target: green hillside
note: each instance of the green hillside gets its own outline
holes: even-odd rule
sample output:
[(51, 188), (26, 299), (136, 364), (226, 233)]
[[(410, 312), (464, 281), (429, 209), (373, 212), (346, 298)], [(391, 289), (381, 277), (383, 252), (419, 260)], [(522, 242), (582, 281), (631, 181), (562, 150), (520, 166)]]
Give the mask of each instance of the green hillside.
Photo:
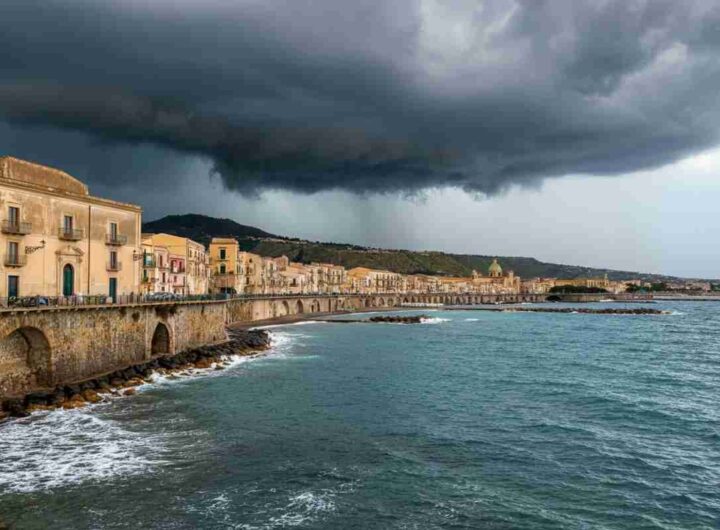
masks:
[(642, 279), (655, 282), (678, 279), (669, 276), (540, 262), (536, 258), (501, 256), (455, 254), (431, 251), (388, 250), (369, 248), (348, 244), (314, 242), (273, 235), (258, 228), (240, 224), (228, 219), (219, 219), (203, 215), (187, 214), (169, 216), (143, 225), (143, 232), (164, 232), (190, 238), (207, 245), (213, 237), (234, 237), (238, 240), (242, 249), (265, 256), (275, 257), (286, 255), (290, 260), (304, 263), (323, 262), (336, 264), (351, 268), (360, 266), (388, 270), (405, 274), (420, 274), (467, 276), (475, 269), (485, 274), (493, 258), (497, 257), (504, 269), (513, 271), (524, 278), (543, 277), (577, 278), (582, 277), (596, 277), (607, 274), (610, 279)]

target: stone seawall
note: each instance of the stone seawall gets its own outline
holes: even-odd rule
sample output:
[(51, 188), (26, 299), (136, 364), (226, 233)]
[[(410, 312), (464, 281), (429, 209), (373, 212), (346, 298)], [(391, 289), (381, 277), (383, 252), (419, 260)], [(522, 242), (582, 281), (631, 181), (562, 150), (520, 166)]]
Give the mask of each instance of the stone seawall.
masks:
[(35, 390), (83, 380), (154, 358), (225, 340), (226, 305), (222, 302), (89, 307), (37, 310), (21, 310), (0, 313), (0, 361), (0, 397), (19, 395)]
[(134, 364), (98, 377), (90, 378), (80, 382), (57, 385), (53, 388), (32, 392), (24, 396), (4, 399), (0, 413), (0, 422), (10, 417), (22, 417), (37, 410), (72, 409), (103, 401), (106, 397), (134, 395), (136, 387), (153, 382), (154, 375), (162, 375), (173, 378), (184, 375), (189, 375), (207, 370), (223, 370), (232, 356), (249, 355), (267, 349), (270, 345), (269, 334), (263, 330), (232, 332), (230, 339), (221, 343), (193, 348), (177, 353)]
[[(38, 308), (23, 308), (0, 311), (0, 399), (85, 380), (143, 362), (226, 340), (226, 325), (238, 322), (264, 321), (291, 316), (375, 309), (379, 310), (415, 304), (435, 304), (458, 305), (508, 302), (545, 301), (546, 295), (377, 294), (373, 295), (294, 296), (191, 302), (169, 302), (148, 304)], [(610, 295), (572, 295), (572, 301), (593, 301)]]

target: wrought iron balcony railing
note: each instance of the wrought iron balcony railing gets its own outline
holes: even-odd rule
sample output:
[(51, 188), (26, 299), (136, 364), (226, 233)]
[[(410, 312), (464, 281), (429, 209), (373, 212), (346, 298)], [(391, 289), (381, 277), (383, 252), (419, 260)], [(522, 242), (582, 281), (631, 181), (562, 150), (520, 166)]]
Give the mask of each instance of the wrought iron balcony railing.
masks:
[(32, 224), (28, 222), (23, 222), (15, 220), (4, 220), (2, 223), (2, 232), (6, 234), (22, 235), (26, 235), (32, 232)]
[(8, 267), (21, 267), (27, 264), (27, 256), (18, 254), (10, 254), (6, 254), (4, 260), (4, 265)]
[(84, 235), (84, 230), (80, 229), (61, 227), (58, 231), (58, 237), (63, 240), (72, 241), (77, 241), (83, 239)]
[(114, 262), (108, 262), (107, 265), (107, 270), (111, 272), (115, 272), (123, 270), (122, 269), (122, 263), (118, 261)]
[(128, 239), (126, 235), (114, 234), (111, 233), (106, 235), (106, 244), (111, 245), (117, 246), (121, 246), (127, 244)]

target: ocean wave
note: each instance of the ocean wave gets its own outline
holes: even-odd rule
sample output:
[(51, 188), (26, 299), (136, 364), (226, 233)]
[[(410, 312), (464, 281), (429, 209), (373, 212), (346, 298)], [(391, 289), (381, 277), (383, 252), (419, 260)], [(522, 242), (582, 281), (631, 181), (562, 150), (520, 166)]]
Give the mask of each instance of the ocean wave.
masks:
[(467, 322), (475, 322), (480, 320), (477, 318), (467, 318), (463, 320)]
[(423, 318), (421, 322), (423, 324), (439, 324), (445, 322), (449, 322), (452, 320), (448, 318), (434, 317), (430, 317), (432, 318)]
[(116, 422), (100, 418), (88, 410), (61, 410), (34, 416), (4, 426), (0, 435), (0, 452), (3, 456), (3, 464), (0, 468), (0, 491), (24, 493), (50, 489), (92, 481), (103, 481), (115, 477), (143, 474), (164, 462), (158, 456), (164, 444), (164, 440), (161, 435), (150, 436), (125, 430)]

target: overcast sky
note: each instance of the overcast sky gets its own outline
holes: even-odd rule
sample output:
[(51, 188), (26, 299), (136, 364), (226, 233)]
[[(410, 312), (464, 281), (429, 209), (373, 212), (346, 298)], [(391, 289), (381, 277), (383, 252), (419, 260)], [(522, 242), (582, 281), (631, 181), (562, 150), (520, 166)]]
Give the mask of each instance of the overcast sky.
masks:
[(142, 204), (148, 220), (169, 213), (195, 212), (229, 217), (279, 234), (383, 246), (536, 257), (549, 261), (702, 277), (719, 277), (720, 133), (720, 2), (709, 0), (472, 0), (153, 0), (3, 0), (0, 15), (0, 152), (60, 167), (87, 182), (94, 193)]

